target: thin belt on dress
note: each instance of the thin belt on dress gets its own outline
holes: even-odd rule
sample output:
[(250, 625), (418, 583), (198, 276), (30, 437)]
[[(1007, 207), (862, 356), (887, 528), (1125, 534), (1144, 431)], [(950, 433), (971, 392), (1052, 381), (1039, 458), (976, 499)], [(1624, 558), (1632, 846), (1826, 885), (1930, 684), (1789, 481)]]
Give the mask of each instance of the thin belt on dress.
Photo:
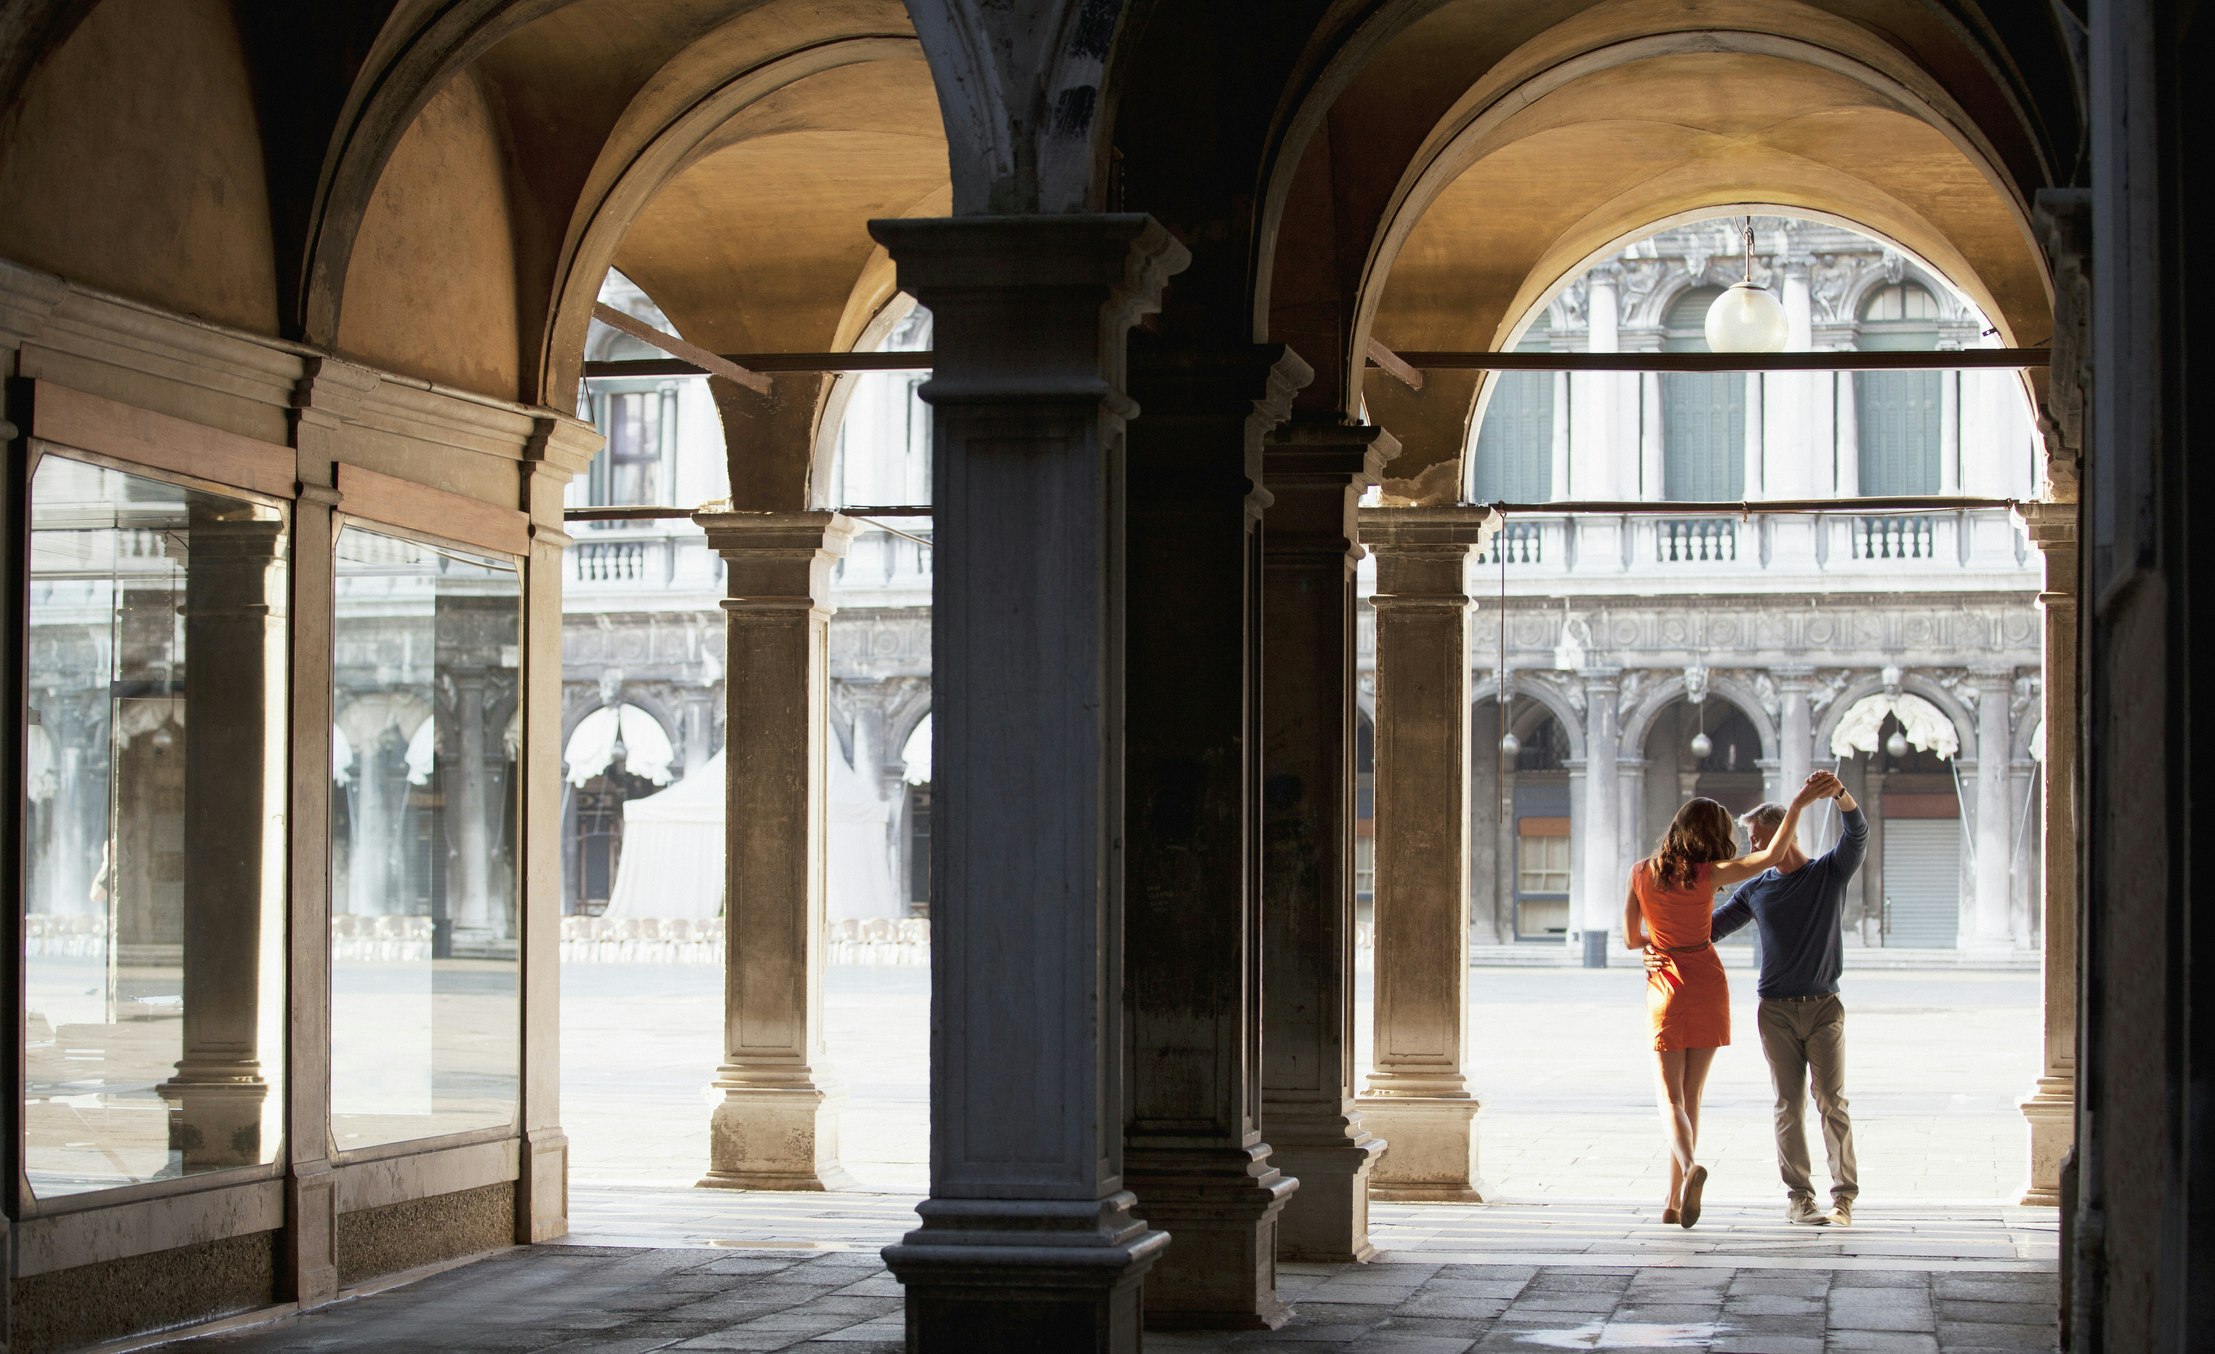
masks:
[(1682, 954), (1698, 952), (1712, 947), (1712, 940), (1695, 945), (1679, 947), (1658, 947), (1663, 953), (1674, 954)]

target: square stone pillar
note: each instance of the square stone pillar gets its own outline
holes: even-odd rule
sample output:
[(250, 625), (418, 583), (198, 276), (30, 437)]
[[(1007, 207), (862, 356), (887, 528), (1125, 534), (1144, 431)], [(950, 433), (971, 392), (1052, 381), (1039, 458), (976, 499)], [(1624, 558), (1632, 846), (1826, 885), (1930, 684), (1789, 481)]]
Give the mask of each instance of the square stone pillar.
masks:
[(1396, 439), (1373, 425), (1299, 421), (1270, 440), (1264, 452), (1264, 478), (1273, 497), (1263, 537), (1263, 1120), (1278, 1168), (1300, 1182), (1279, 1220), (1278, 1257), (1307, 1262), (1362, 1262), (1375, 1255), (1368, 1233), (1369, 1177), (1386, 1143), (1369, 1132), (1354, 1103), (1354, 792), (1357, 500), (1399, 448)]
[(170, 1107), (170, 1147), (181, 1154), (186, 1172), (252, 1165), (271, 1159), (282, 1133), (283, 1109), (268, 1075), (281, 1065), (286, 1029), (282, 1003), (265, 970), (280, 963), (285, 866), (286, 616), (289, 591), (285, 566), (286, 524), (280, 520), (227, 520), (211, 508), (190, 508), (184, 607), (186, 681), (182, 896), (182, 1054), (173, 1076), (158, 1088)]
[(542, 412), (526, 445), (519, 490), (530, 519), (525, 598), (521, 744), (519, 750), (522, 827), (521, 889), (518, 897), (523, 1019), (521, 1123), (514, 1236), (519, 1245), (548, 1241), (567, 1234), (569, 1141), (561, 1125), (560, 1005), (563, 817), (568, 788), (558, 774), (563, 748), (563, 687), (560, 663), (546, 660), (560, 652), (563, 618), (564, 552), (572, 542), (562, 526), (567, 483), (586, 470), (604, 441), (591, 424)]
[(829, 512), (704, 512), (694, 516), (727, 566), (725, 881), (725, 1055), (712, 1087), (722, 1095), (711, 1113), (710, 1165), (702, 1187), (824, 1191), (852, 1183), (838, 1164), (837, 1112), (844, 1095), (823, 1071), (822, 965), (824, 959), (829, 589), (833, 568), (856, 532), (851, 521)]
[[(291, 732), (289, 801), (291, 853), (288, 992), (286, 1229), (280, 1260), (282, 1292), (306, 1309), (331, 1301), (338, 1293), (336, 1179), (330, 1158), (330, 846), (332, 774), (333, 575), (329, 566), (292, 570)], [(295, 388), (292, 433), (301, 485), (293, 510), (294, 551), (299, 560), (329, 561), (335, 540), (336, 456), (349, 419), (381, 382), (375, 372), (330, 358), (313, 358)]]
[(2045, 589), (2038, 598), (2043, 617), (2044, 677), (2041, 715), (2044, 749), (2042, 769), (2043, 999), (2042, 1073), (2021, 1107), (2030, 1128), (2030, 1170), (2024, 1205), (2059, 1205), (2061, 1165), (2075, 1143), (2078, 982), (2077, 892), (2078, 780), (2078, 506), (2074, 503), (2036, 503), (2019, 509), (2029, 536), (2044, 555)]
[(1262, 436), (1283, 419), (1312, 370), (1281, 344), (1210, 352), (1162, 351), (1162, 345), (1133, 342), (1131, 387), (1142, 412), (1129, 429), (1126, 559), (1124, 1017), (1131, 1077), (1125, 1089), (1125, 1179), (1152, 1224), (1169, 1230), (1175, 1242), (1147, 1279), (1146, 1322), (1157, 1328), (1275, 1328), (1288, 1316), (1275, 1285), (1278, 1216), (1297, 1184), (1274, 1166), (1262, 1131), (1261, 650)]
[(1463, 1076), (1468, 962), (1468, 851), (1471, 735), (1470, 598), (1465, 570), (1468, 547), (1458, 523), (1429, 519), (1420, 509), (1368, 510), (1359, 516), (1362, 536), (1377, 552), (1375, 796), (1374, 1067), (1358, 1106), (1368, 1126), (1392, 1144), (1372, 1173), (1372, 1192), (1379, 1198), (1481, 1201), (1476, 1175), (1476, 1102)]
[(1124, 421), (1135, 411), (1125, 391), (1125, 335), (1189, 255), (1163, 228), (1144, 215), (1074, 215), (876, 220), (870, 230), (894, 257), (901, 286), (933, 311), (935, 369), (921, 396), (934, 407), (934, 706), (931, 1185), (918, 1228), (884, 1254), (907, 1293), (907, 1347), (922, 1354), (1029, 1348), (1131, 1354), (1140, 1349), (1144, 1275), (1170, 1239), (1141, 1220), (1124, 1182), (1123, 891)]

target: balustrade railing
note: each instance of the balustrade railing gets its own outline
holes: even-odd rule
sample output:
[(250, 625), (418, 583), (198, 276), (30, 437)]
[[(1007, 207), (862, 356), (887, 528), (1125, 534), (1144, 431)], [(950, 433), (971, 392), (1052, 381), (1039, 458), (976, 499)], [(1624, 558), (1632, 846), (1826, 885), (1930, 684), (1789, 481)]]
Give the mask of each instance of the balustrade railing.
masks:
[(1494, 536), (1489, 546), (1475, 555), (1479, 563), (1497, 566), (1504, 560), (1509, 565), (1530, 565), (1544, 562), (1545, 525), (1537, 521), (1508, 521)]
[(1664, 564), (1735, 561), (1738, 557), (1738, 520), (1726, 517), (1664, 518), (1655, 521), (1656, 561)]
[(616, 582), (645, 580), (647, 567), (647, 543), (639, 540), (604, 541), (586, 540), (573, 545), (570, 550), (573, 577), (580, 582)]
[(1928, 560), (1936, 557), (1936, 518), (1924, 515), (1890, 515), (1853, 518), (1849, 535), (1853, 558), (1872, 560)]

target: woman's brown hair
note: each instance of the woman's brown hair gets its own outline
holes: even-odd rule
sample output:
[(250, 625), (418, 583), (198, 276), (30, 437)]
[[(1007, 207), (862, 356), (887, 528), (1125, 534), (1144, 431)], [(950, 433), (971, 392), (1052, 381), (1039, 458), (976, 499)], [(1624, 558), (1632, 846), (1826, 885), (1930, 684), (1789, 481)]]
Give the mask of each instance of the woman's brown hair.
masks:
[(1718, 801), (1698, 796), (1680, 807), (1647, 865), (1662, 884), (1689, 888), (1694, 882), (1698, 865), (1735, 858), (1737, 851), (1731, 814)]

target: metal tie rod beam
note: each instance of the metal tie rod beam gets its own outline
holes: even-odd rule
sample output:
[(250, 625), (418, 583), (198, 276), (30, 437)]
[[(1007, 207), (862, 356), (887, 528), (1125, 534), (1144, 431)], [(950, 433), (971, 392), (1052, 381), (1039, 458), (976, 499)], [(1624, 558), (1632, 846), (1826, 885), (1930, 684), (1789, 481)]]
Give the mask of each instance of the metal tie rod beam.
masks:
[[(2050, 365), (2050, 351), (2042, 348), (1979, 348), (1951, 350), (1899, 351), (1834, 350), (1786, 353), (1409, 351), (1392, 354), (1402, 366), (1415, 370), (1618, 372), (1630, 373), (1898, 371), (2043, 368)], [(1393, 368), (1378, 362), (1372, 350), (1370, 362), (1389, 371)]]
[[(2041, 368), (2050, 365), (2050, 351), (2039, 348), (1958, 349), (1903, 352), (1840, 350), (1772, 354), (1655, 352), (1508, 352), (1427, 350), (1396, 353), (1371, 340), (1366, 356), (1369, 366), (1385, 371), (1419, 390), (1423, 370), (1656, 373), (1893, 371), (2011, 369)], [(931, 370), (936, 355), (930, 350), (899, 352), (756, 353), (723, 355), (716, 360), (753, 373), (836, 373)], [(583, 366), (588, 379), (649, 378), (705, 374), (708, 370), (699, 362), (673, 358), (588, 361)]]

